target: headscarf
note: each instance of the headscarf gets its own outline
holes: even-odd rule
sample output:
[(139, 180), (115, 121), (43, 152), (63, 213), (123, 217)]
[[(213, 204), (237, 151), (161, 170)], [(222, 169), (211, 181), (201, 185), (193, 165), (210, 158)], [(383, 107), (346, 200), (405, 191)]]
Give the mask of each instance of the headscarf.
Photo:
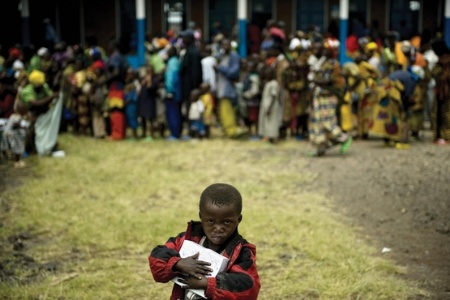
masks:
[(331, 37), (327, 38), (326, 38), (324, 43), (324, 47), (328, 49), (338, 49), (340, 45), (340, 41), (335, 38)]
[(330, 49), (332, 52), (332, 57), (335, 58), (337, 57), (339, 49), (340, 44), (339, 40), (333, 37), (329, 37), (325, 39), (324, 44), (324, 48), (326, 49)]
[(378, 49), (378, 45), (374, 42), (369, 42), (365, 47), (367, 51), (373, 51)]
[(42, 72), (38, 70), (34, 70), (29, 74), (28, 79), (28, 81), (34, 86), (36, 87), (41, 86), (45, 83), (45, 74)]
[(38, 55), (42, 57), (43, 56), (47, 54), (48, 52), (49, 54), (49, 50), (47, 48), (43, 47), (41, 47), (37, 52)]
[(357, 36), (355, 35), (350, 35), (346, 40), (346, 46), (347, 50), (351, 53), (353, 53), (359, 49), (359, 45)]
[(425, 72), (423, 68), (419, 66), (415, 65), (414, 65), (409, 68), (408, 69), (408, 70), (411, 74), (412, 77), (416, 82), (420, 80), (425, 78)]
[(411, 51), (412, 47), (411, 43), (409, 41), (405, 40), (401, 42), (401, 51), (404, 53), (409, 53)]
[(97, 61), (93, 62), (91, 66), (92, 70), (98, 69), (102, 69), (102, 71), (105, 67), (105, 66), (104, 62), (100, 60), (95, 60)]
[(282, 29), (275, 27), (271, 27), (269, 30), (270, 35), (274, 38), (280, 40), (282, 42), (284, 42), (286, 39), (286, 37)]
[(342, 70), (342, 74), (345, 76), (351, 76), (356, 77), (360, 75), (360, 69), (356, 63), (352, 62), (347, 62), (343, 64)]
[(14, 47), (9, 49), (9, 56), (12, 58), (16, 58), (16, 59), (20, 57), (20, 56), (24, 54), (23, 53), (21, 49)]

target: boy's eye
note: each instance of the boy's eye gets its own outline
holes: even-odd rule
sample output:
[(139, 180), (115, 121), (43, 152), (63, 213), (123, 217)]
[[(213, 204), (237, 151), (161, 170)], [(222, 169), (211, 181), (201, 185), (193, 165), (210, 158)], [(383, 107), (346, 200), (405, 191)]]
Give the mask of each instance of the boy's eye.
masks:
[(208, 225), (209, 224), (213, 224), (214, 222), (214, 220), (207, 220)]
[(227, 220), (223, 222), (227, 225), (231, 224), (231, 221)]

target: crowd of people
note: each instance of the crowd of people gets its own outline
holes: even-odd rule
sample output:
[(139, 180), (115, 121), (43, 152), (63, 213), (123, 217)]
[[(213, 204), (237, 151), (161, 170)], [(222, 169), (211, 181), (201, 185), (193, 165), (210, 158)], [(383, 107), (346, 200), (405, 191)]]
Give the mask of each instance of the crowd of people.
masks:
[[(450, 52), (443, 39), (431, 35), (413, 36), (407, 40), (401, 40), (397, 32), (391, 31), (382, 36), (367, 32), (350, 34), (346, 41), (340, 41), (331, 34), (322, 33), (313, 27), (309, 32), (298, 31), (287, 36), (282, 22), (268, 21), (262, 32), (259, 47), (251, 42), (247, 57), (240, 57), (237, 52), (240, 43), (223, 32), (218, 31), (209, 39), (203, 39), (201, 31), (192, 26), (177, 34), (170, 30), (164, 35), (148, 37), (146, 44), (146, 64), (137, 70), (131, 67), (116, 41), (111, 41), (106, 50), (97, 45), (95, 38), (89, 37), (83, 45), (68, 45), (61, 40), (49, 48), (40, 47), (28, 57), (20, 45), (10, 48), (6, 57), (0, 57), (0, 132), (2, 156), (13, 157), (16, 167), (25, 166), (21, 158), (26, 154), (50, 155), (58, 150), (57, 138), (59, 133), (64, 132), (114, 140), (152, 141), (158, 138), (172, 141), (209, 139), (219, 132), (211, 129), (219, 128), (224, 138), (251, 139), (274, 145), (287, 138), (309, 141), (314, 147), (313, 156), (323, 156), (329, 148), (339, 145), (341, 153), (346, 153), (355, 138), (361, 139), (378, 138), (398, 149), (409, 149), (411, 139), (420, 139), (426, 122), (430, 122), (436, 144), (444, 145), (450, 141)], [(348, 62), (339, 63), (338, 54), (342, 42), (346, 43)]]

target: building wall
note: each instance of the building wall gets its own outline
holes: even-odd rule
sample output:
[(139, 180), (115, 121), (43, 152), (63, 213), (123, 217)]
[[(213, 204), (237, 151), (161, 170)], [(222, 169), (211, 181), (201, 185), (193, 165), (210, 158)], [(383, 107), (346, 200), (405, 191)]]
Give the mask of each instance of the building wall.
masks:
[(45, 32), (43, 22), (44, 18), (49, 18), (51, 22), (54, 26), (56, 30), (60, 29), (59, 25), (56, 21), (57, 4), (55, 0), (49, 0), (45, 1), (38, 1), (40, 2), (33, 1), (29, 1), (30, 21), (30, 26), (31, 42), (34, 46), (39, 47), (44, 45), (45, 39)]
[(150, 14), (147, 14), (147, 19), (151, 21), (151, 30), (149, 31), (152, 36), (163, 32), (163, 24), (164, 20), (163, 5), (163, 1), (165, 0), (146, 0), (151, 2), (149, 6), (151, 7), (151, 10)]
[(195, 22), (197, 27), (202, 29), (202, 32), (204, 32), (205, 22), (204, 23), (205, 16), (204, 5), (203, 1), (199, 0), (190, 1), (190, 6), (189, 4), (188, 9), (187, 16), (190, 16), (190, 19)]
[(434, 33), (434, 32), (442, 30), (442, 21), (444, 16), (443, 12), (443, 8), (442, 6), (446, 1), (432, 0), (427, 0), (425, 5), (423, 0), (421, 4), (422, 16), (422, 28), (423, 30), (427, 29)]
[[(37, 1), (29, 0), (30, 10), (30, 29), (31, 43), (36, 47), (42, 46), (44, 42), (44, 27), (42, 23), (44, 18), (50, 18), (63, 39), (70, 44), (83, 43), (82, 38), (93, 35), (98, 38), (99, 45), (106, 47), (110, 39), (117, 36), (118, 21), (115, 4), (117, 0), (43, 0)], [(2, 1), (1, 9), (8, 12), (8, 18), (0, 18), (0, 25), (9, 30), (0, 31), (0, 42), (3, 46), (2, 54), (5, 55), (8, 49), (16, 43), (22, 43), (22, 21), (17, 6), (19, 0), (14, 1)], [(433, 33), (437, 30), (442, 30), (444, 0), (422, 0), (421, 5), (421, 30), (430, 29)], [(273, 19), (285, 21), (287, 35), (294, 29), (297, 29), (297, 0), (272, 0)], [(149, 34), (163, 33), (165, 21), (163, 7), (165, 0), (146, 0), (147, 20), (147, 30)], [(184, 3), (189, 3), (187, 15), (205, 32), (209, 32), (207, 26), (211, 26), (207, 21), (210, 16), (207, 8), (212, 6), (213, 0), (190, 0)], [(378, 20), (380, 24), (379, 29), (383, 34), (389, 27), (390, 17), (385, 13), (390, 11), (385, 8), (390, 4), (391, 0), (368, 0), (367, 5), (370, 14), (367, 20), (369, 24), (374, 20)], [(328, 25), (331, 15), (330, 7), (339, 3), (339, 0), (326, 0), (324, 12), (326, 22), (324, 31)], [(84, 27), (80, 20), (81, 16), (80, 3), (84, 5)], [(236, 9), (237, 0), (227, 0), (230, 8)], [(249, 0), (249, 19), (252, 15), (252, 2)], [(214, 0), (214, 3), (222, 3), (226, 0)]]
[(275, 1), (275, 7), (276, 15), (275, 17), (277, 21), (284, 21), (285, 23), (285, 32), (288, 36), (292, 31), (293, 25), (293, 1), (295, 0), (287, 0), (283, 1)]
[(379, 29), (381, 33), (385, 33), (388, 29), (388, 25), (389, 19), (387, 15), (386, 14), (386, 6), (388, 1), (386, 0), (380, 0), (376, 1), (370, 1), (369, 8), (371, 14), (370, 17), (370, 21), (372, 24), (375, 20), (379, 22)]
[[(104, 48), (107, 49), (110, 41), (114, 38), (116, 38), (116, 14), (115, 5), (105, 5), (105, 2), (102, 0), (90, 0), (84, 2), (84, 19), (85, 37), (94, 36), (98, 39), (98, 44)], [(98, 13), (101, 11), (103, 13)]]
[(0, 39), (1, 51), (0, 55), (7, 57), (8, 49), (12, 47), (17, 43), (22, 43), (22, 32), (21, 34), (22, 22), (21, 15), (18, 9), (17, 2), (15, 1), (2, 1), (1, 6), (1, 10), (8, 12), (8, 18), (4, 17), (0, 18), (0, 28), (3, 28), (0, 32)]

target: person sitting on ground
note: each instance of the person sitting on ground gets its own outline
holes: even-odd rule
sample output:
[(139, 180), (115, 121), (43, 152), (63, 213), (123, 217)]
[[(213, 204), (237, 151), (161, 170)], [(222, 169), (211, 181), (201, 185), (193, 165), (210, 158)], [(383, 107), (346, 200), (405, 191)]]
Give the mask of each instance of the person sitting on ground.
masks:
[[(248, 300), (257, 299), (260, 288), (260, 281), (256, 265), (256, 247), (243, 238), (238, 232), (238, 226), (242, 220), (242, 197), (240, 193), (234, 186), (224, 183), (216, 183), (207, 187), (201, 194), (199, 206), (199, 213), (200, 221), (189, 221), (187, 230), (174, 237), (170, 237), (167, 242), (154, 248), (149, 257), (149, 265), (155, 281), (165, 283), (178, 276), (182, 276), (182, 280), (187, 286), (185, 290), (179, 284), (174, 284), (171, 299), (185, 299), (188, 289), (205, 289), (205, 296), (209, 299), (237, 299)], [(179, 252), (185, 240), (192, 241), (212, 250), (230, 259), (225, 271), (219, 272), (216, 277), (207, 277), (212, 270), (208, 262), (197, 260), (199, 253), (182, 259)]]

